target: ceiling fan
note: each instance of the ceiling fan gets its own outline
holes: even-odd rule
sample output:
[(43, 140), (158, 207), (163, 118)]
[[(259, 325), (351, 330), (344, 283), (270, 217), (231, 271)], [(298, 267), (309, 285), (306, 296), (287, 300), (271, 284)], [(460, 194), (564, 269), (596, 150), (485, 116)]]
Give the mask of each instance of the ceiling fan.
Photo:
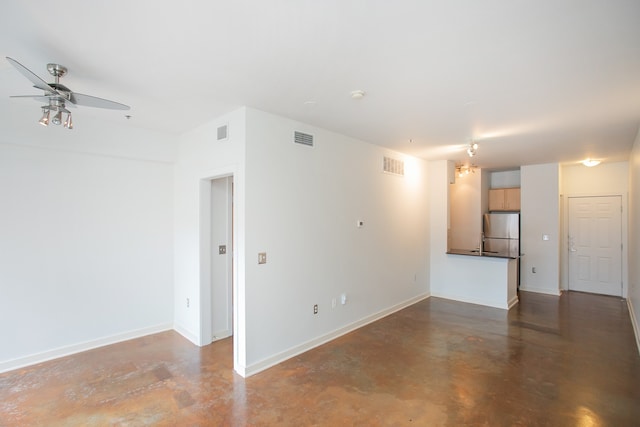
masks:
[[(60, 83), (60, 78), (64, 76), (67, 72), (67, 68), (61, 65), (52, 63), (47, 64), (47, 70), (55, 79), (55, 83), (48, 83), (14, 59), (6, 57), (9, 63), (15, 67), (19, 72), (34, 84), (34, 87), (44, 91), (44, 95), (33, 95), (11, 96), (11, 98), (31, 98), (40, 101), (46, 102), (48, 104), (41, 107), (43, 115), (39, 123), (47, 127), (50, 122), (56, 125), (62, 124), (62, 113), (67, 115), (63, 125), (67, 129), (73, 129), (71, 113), (66, 107), (68, 102), (70, 107), (78, 105), (117, 110), (130, 110), (129, 106), (116, 102), (88, 95), (73, 92), (64, 85)], [(55, 112), (53, 118), (50, 117), (51, 112)]]

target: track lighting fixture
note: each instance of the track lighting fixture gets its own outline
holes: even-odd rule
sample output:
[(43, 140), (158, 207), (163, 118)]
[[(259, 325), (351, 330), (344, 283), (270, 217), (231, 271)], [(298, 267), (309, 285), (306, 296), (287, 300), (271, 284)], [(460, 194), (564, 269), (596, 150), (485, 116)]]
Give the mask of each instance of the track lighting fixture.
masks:
[(457, 165), (456, 168), (456, 173), (458, 177), (463, 177), (470, 174), (471, 173), (475, 173), (477, 166), (473, 165)]
[(467, 154), (471, 157), (475, 156), (476, 153), (478, 148), (478, 144), (472, 140), (469, 144), (468, 148), (467, 149)]

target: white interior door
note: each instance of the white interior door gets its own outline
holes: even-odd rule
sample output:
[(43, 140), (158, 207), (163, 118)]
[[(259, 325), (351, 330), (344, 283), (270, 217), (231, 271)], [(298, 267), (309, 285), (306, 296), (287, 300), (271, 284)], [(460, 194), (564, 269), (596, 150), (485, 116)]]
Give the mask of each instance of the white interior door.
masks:
[(620, 196), (606, 196), (602, 197), (569, 197), (569, 233), (568, 237), (569, 279), (569, 289), (574, 290), (609, 295), (622, 296), (622, 237), (621, 233), (622, 207)]

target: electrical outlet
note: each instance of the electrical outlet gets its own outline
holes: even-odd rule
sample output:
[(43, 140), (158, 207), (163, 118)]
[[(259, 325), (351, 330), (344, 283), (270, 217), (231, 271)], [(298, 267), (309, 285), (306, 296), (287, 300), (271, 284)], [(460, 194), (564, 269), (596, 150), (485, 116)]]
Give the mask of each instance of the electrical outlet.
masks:
[(318, 304), (315, 304), (313, 307), (313, 312), (314, 314), (318, 314)]
[(226, 245), (219, 245), (219, 254), (221, 255), (226, 254)]
[(186, 298), (186, 307), (189, 308), (190, 306), (190, 299), (188, 298)]
[(266, 252), (260, 252), (262, 253), (258, 253), (258, 264), (266, 264), (267, 260), (267, 256)]
[(536, 267), (532, 267), (532, 273), (535, 273), (533, 274), (537, 273), (537, 271)]

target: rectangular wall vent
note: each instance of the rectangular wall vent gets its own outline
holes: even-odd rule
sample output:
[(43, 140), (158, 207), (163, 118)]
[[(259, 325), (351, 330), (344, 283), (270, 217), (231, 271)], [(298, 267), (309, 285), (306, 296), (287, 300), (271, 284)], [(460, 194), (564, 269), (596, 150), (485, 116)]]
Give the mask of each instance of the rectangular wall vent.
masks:
[(307, 134), (298, 131), (294, 131), (294, 141), (295, 143), (313, 147), (312, 146), (314, 145), (313, 139), (313, 135)]
[(393, 174), (395, 175), (404, 176), (405, 173), (404, 168), (404, 161), (385, 156), (383, 163), (383, 172)]
[(224, 125), (217, 128), (217, 141), (225, 140), (228, 139), (228, 125)]

